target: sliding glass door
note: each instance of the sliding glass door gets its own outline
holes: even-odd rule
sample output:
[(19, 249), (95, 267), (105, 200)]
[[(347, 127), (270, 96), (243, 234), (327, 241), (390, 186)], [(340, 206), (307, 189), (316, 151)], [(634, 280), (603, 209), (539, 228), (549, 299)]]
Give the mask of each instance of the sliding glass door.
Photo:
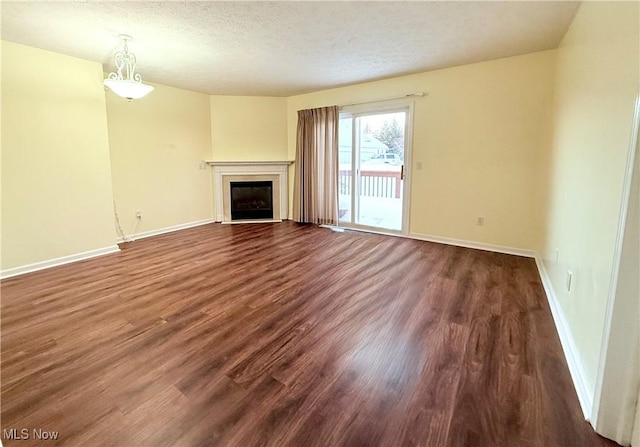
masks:
[(339, 222), (342, 227), (359, 227), (387, 232), (406, 232), (406, 178), (408, 174), (405, 163), (408, 158), (408, 124), (410, 120), (410, 106), (397, 107), (359, 112), (342, 112), (340, 117), (339, 138)]

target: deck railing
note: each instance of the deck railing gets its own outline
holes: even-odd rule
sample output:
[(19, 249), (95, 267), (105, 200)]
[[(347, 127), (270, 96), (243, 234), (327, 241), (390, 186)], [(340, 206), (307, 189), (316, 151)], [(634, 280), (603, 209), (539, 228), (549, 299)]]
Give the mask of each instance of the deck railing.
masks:
[[(401, 180), (400, 182), (401, 173), (396, 171), (361, 170), (360, 173), (360, 196), (392, 198), (400, 198), (401, 192)], [(341, 170), (339, 172), (339, 194), (350, 195), (352, 187), (351, 170)]]

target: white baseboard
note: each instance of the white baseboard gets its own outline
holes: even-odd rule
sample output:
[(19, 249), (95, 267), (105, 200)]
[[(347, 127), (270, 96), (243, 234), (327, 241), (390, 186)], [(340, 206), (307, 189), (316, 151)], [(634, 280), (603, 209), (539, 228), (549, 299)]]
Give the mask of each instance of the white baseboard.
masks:
[(118, 238), (117, 243), (131, 242), (136, 240), (181, 230), (217, 222), (214, 218), (191, 222), (183, 224), (176, 225), (159, 229), (138, 233), (128, 236), (126, 240), (123, 238)]
[(3, 270), (0, 273), (0, 279), (4, 279), (53, 267), (93, 258), (113, 253), (120, 251), (118, 245), (111, 246), (102, 248), (80, 253), (62, 257), (26, 265)]
[(427, 235), (418, 233), (410, 233), (409, 237), (415, 239), (444, 244), (487, 251), (526, 257), (532, 258), (536, 258), (536, 253), (531, 250), (495, 245), (477, 242), (463, 240), (436, 236)]
[(540, 256), (536, 256), (535, 258), (538, 269), (551, 311), (569, 369), (570, 373), (580, 404), (585, 420), (589, 421), (592, 413), (593, 403), (594, 398), (593, 393), (587, 385), (586, 377), (578, 351), (570, 328), (552, 285), (551, 281)]

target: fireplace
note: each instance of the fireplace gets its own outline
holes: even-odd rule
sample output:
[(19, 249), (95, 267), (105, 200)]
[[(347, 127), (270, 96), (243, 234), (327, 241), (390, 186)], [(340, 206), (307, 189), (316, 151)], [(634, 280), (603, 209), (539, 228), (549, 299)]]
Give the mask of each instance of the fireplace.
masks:
[(230, 184), (230, 202), (231, 220), (245, 220), (268, 219), (273, 219), (274, 215), (273, 200), (273, 181), (232, 181)]
[[(265, 222), (265, 221), (278, 222), (288, 219), (288, 190), (289, 186), (288, 177), (288, 172), (291, 161), (207, 161), (213, 168), (213, 193), (214, 219), (225, 224), (235, 224), (250, 223), (254, 221)], [(238, 182), (272, 182), (272, 218), (250, 219), (233, 219), (231, 213), (231, 183)]]

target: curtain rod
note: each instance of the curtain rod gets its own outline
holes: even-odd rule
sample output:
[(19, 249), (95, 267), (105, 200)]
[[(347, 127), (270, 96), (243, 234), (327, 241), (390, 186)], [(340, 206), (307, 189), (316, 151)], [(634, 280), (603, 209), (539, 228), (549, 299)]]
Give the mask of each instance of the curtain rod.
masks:
[(368, 101), (348, 103), (344, 104), (340, 104), (339, 107), (344, 107), (349, 106), (366, 104), (387, 101), (401, 99), (412, 97), (424, 97), (426, 93), (422, 92), (416, 92), (408, 94), (382, 98)]

